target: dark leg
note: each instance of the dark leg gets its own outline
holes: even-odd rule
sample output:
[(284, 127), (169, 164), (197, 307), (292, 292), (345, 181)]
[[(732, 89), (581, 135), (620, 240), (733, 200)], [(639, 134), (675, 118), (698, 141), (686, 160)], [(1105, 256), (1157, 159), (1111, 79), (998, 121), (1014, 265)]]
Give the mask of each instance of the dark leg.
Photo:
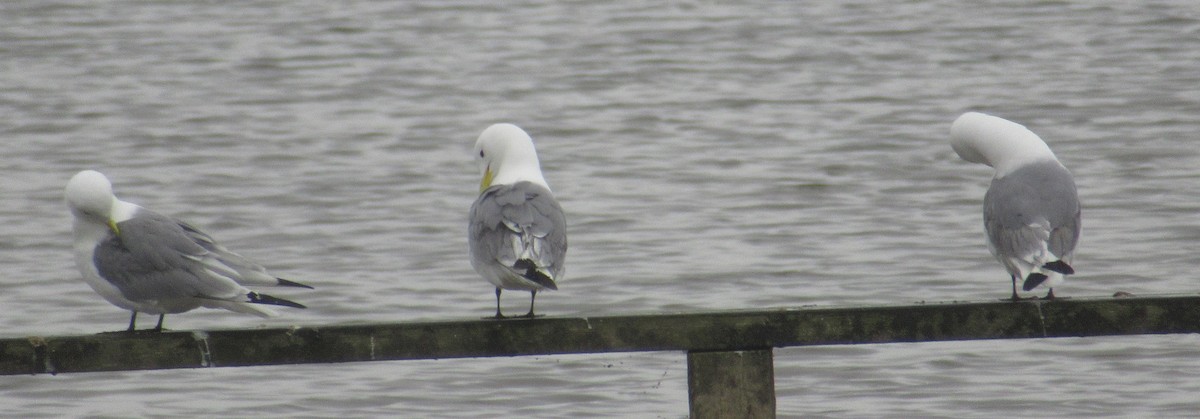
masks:
[(154, 331), (157, 332), (161, 333), (163, 329), (163, 321), (165, 317), (165, 313), (161, 314), (156, 327), (155, 327)]
[(1011, 300), (1014, 301), (1018, 301), (1021, 299), (1020, 298), (1017, 293), (1017, 286), (1016, 284), (1017, 280), (1017, 276), (1013, 275), (1012, 278), (1012, 293)]
[(498, 286), (495, 290), (496, 300), (496, 315), (491, 318), (498, 319), (502, 319), (506, 317), (502, 315), (500, 305), (500, 298), (502, 291)]
[(1054, 293), (1053, 292), (1053, 288), (1050, 288), (1048, 294), (1043, 298), (1046, 300), (1051, 300), (1055, 299)]
[(127, 331), (127, 332), (132, 333), (135, 331), (135, 323), (138, 312), (136, 311), (132, 311), (132, 314), (130, 320), (129, 327)]
[(531, 293), (531, 299), (530, 308), (529, 312), (524, 316), (528, 318), (533, 318), (535, 317), (534, 310), (534, 302), (536, 295), (537, 290), (532, 290)]

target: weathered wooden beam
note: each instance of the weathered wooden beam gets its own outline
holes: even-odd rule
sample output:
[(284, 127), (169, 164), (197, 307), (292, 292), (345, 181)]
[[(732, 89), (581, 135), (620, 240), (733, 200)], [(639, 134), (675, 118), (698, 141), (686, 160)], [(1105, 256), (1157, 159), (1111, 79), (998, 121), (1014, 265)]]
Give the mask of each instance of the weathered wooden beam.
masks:
[(688, 352), (689, 417), (695, 419), (726, 418), (764, 419), (776, 417), (776, 401), (775, 397), (772, 349), (765, 349), (742, 351)]
[(315, 326), (238, 330), (189, 331), (0, 339), (0, 374), (27, 374), (368, 361), (643, 351), (733, 351), (809, 345), (1144, 334), (1200, 333), (1200, 295), (1101, 299), (1064, 299), (1045, 301), (948, 303), (840, 308), (807, 308), (618, 316), (424, 322)]

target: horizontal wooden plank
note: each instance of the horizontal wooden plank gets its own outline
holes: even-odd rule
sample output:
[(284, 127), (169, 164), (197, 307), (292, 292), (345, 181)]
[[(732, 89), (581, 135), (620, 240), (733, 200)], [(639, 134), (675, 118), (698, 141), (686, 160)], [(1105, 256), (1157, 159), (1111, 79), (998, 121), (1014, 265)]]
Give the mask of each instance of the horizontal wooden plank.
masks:
[(1041, 301), (952, 302), (896, 306), (826, 307), (590, 317), (551, 317), (531, 319), (410, 322), (237, 330), (175, 331), (160, 333), (111, 333), (81, 336), (35, 337), (0, 339), (0, 374), (27, 374), (397, 360), (643, 351), (718, 351), (813, 345), (1148, 334), (1200, 333), (1200, 295), (1167, 296)]

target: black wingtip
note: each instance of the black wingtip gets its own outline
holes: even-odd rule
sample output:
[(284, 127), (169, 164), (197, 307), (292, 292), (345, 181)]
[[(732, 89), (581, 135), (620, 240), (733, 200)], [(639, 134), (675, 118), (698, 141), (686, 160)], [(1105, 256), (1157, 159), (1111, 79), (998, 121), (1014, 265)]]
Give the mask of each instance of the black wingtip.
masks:
[(1066, 263), (1061, 260), (1056, 260), (1042, 265), (1042, 268), (1056, 272), (1061, 274), (1066, 275), (1074, 274), (1074, 270), (1070, 265)]
[(1024, 282), (1022, 288), (1025, 291), (1029, 291), (1033, 289), (1044, 282), (1048, 278), (1047, 275), (1039, 273), (1030, 273)]
[(276, 278), (279, 286), (297, 287), (302, 288), (310, 289), (314, 289), (314, 287), (304, 284), (296, 282), (281, 278)]
[(526, 271), (521, 275), (545, 288), (552, 290), (557, 290), (557, 286), (553, 280), (553, 279), (537, 269), (537, 265), (532, 260), (526, 259), (519, 259), (512, 267), (518, 271), (522, 270)]
[(247, 294), (248, 302), (252, 303), (283, 306), (304, 309), (308, 307), (292, 301), (255, 292), (251, 292)]

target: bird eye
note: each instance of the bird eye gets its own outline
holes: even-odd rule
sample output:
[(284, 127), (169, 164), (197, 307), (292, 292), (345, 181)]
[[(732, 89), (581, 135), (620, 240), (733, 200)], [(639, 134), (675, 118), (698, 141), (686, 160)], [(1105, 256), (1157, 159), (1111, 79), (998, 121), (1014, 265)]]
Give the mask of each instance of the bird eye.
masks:
[(485, 157), (485, 154), (483, 150), (480, 150), (479, 153), (479, 155), (481, 158)]

